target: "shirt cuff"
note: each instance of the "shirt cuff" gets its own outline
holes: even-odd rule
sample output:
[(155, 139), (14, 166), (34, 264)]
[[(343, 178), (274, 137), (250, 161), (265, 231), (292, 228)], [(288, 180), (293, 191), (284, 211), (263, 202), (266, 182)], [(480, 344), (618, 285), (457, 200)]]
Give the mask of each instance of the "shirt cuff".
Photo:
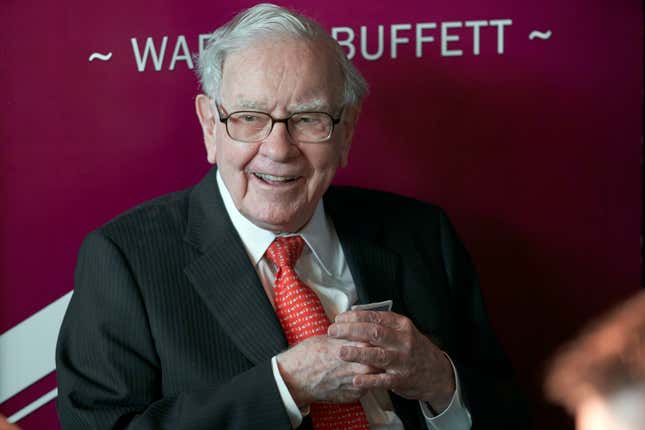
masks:
[[(303, 418), (303, 414), (298, 407), (291, 395), (279, 371), (277, 361), (277, 357), (273, 356), (271, 360), (271, 364), (274, 378), (280, 395), (291, 424), (292, 428), (295, 429), (302, 423)], [(308, 411), (305, 412), (305, 416), (308, 412)]]
[(468, 410), (462, 402), (461, 389), (457, 371), (452, 361), (448, 355), (444, 353), (448, 359), (452, 367), (454, 376), (456, 389), (450, 402), (447, 408), (439, 414), (435, 415), (424, 401), (419, 401), (422, 412), (426, 421), (427, 427), (430, 430), (454, 429), (455, 430), (469, 430), (472, 425), (472, 421), (471, 416)]

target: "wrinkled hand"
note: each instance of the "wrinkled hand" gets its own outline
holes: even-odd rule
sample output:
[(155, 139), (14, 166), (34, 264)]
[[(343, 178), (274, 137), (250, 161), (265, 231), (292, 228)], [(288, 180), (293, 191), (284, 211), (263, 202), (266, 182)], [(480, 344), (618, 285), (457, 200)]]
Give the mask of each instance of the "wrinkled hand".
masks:
[(342, 312), (328, 330), (329, 335), (336, 338), (368, 343), (368, 346), (344, 346), (340, 348), (339, 357), (344, 361), (362, 364), (384, 370), (382, 373), (357, 375), (354, 379), (354, 385), (359, 389), (382, 388), (388, 389), (406, 398), (427, 401), (436, 412), (441, 412), (448, 406), (455, 390), (455, 382), (451, 364), (441, 350), (428, 338), (420, 332), (408, 318), (392, 312), (370, 311), (357, 311)]
[(346, 340), (334, 339), (324, 335), (307, 339), (276, 357), (280, 373), (290, 393), (299, 408), (305, 407), (316, 401), (323, 401), (333, 403), (345, 403), (357, 400), (365, 393), (364, 389), (353, 384), (354, 378), (358, 375), (364, 375), (380, 371), (368, 365), (340, 360), (340, 351), (342, 346), (350, 344), (358, 346), (363, 344), (355, 342), (348, 343)]
[(13, 424), (8, 423), (3, 415), (0, 414), (0, 430), (20, 430), (20, 427), (17, 426)]

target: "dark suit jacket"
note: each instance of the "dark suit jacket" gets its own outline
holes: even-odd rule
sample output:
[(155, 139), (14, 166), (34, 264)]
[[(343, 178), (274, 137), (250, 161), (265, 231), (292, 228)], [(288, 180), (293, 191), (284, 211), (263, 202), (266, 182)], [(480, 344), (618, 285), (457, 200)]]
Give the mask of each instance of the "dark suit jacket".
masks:
[[(272, 375), (270, 357), (288, 348), (280, 324), (223, 205), (213, 170), (195, 187), (148, 202), (124, 214), (87, 236), (81, 248), (75, 276), (75, 291), (62, 326), (57, 347), (58, 411), (63, 429), (281, 429), (291, 428)], [(393, 299), (395, 312), (409, 316), (420, 330), (432, 337), (454, 360), (476, 428), (523, 428), (515, 416), (519, 410), (512, 391), (505, 388), (510, 380), (510, 368), (489, 327), (472, 264), (444, 213), (435, 206), (381, 192), (332, 187), (323, 198), (326, 212), (333, 220), (362, 303)], [(395, 408), (408, 430), (426, 428), (417, 402), (393, 396)], [(508, 427), (503, 424), (503, 417), (509, 418)]]

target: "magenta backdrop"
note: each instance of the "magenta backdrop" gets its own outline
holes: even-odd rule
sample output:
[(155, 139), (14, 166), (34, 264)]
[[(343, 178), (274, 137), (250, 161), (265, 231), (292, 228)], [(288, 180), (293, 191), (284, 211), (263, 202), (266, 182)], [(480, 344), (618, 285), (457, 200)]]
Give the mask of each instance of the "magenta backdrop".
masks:
[[(345, 41), (354, 32), (355, 62), (372, 86), (354, 140), (349, 167), (338, 174), (336, 182), (389, 190), (440, 204), (449, 212), (478, 265), (493, 325), (518, 371), (519, 380), (530, 396), (538, 428), (570, 428), (562, 414), (541, 402), (540, 382), (545, 359), (585, 321), (638, 289), (640, 281), (641, 159), (643, 45), (642, 4), (637, 1), (548, 0), (530, 3), (505, 0), (401, 1), (385, 5), (362, 0), (314, 2), (294, 1), (283, 3), (313, 16)], [(0, 214), (0, 334), (73, 289), (74, 260), (81, 240), (88, 232), (138, 202), (194, 184), (208, 169), (192, 104), (199, 87), (184, 51), (181, 35), (191, 53), (199, 50), (198, 35), (208, 33), (252, 2), (177, 1), (45, 2), (8, 0), (3, 3), (0, 19), (0, 79), (3, 91), (0, 125)], [(0, 405), (0, 410), (7, 416), (56, 386), (53, 374)], [(20, 422), (24, 429), (59, 429), (52, 401)], [(147, 36), (159, 51), (164, 35), (168, 42), (157, 72), (149, 55), (143, 72), (138, 70), (133, 37), (142, 56)], [(383, 55), (371, 61), (365, 58), (378, 52), (378, 29), (384, 26)], [(367, 56), (361, 49), (361, 26), (366, 26)], [(112, 54), (111, 60), (87, 60), (94, 53)], [(395, 29), (396, 55), (392, 51), (392, 25), (408, 24)], [(552, 35), (529, 38), (533, 30)]]

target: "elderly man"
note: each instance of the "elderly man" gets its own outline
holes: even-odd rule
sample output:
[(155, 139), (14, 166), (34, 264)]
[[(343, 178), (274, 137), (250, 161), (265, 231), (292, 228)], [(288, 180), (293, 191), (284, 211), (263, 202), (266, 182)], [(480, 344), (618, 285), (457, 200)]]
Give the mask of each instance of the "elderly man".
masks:
[[(489, 328), (471, 262), (444, 213), (437, 207), (379, 192), (329, 187), (338, 167), (345, 167), (366, 84), (336, 43), (315, 21), (266, 3), (245, 11), (215, 32), (198, 62), (203, 91), (195, 100), (209, 162), (218, 165), (195, 187), (146, 203), (108, 223), (87, 237), (79, 253), (75, 292), (62, 327), (57, 354), (59, 385), (58, 409), (63, 428), (195, 429), (298, 428), (331, 429), (451, 429), (523, 427), (509, 387), (508, 365)], [(372, 310), (350, 310), (355, 303)]]

